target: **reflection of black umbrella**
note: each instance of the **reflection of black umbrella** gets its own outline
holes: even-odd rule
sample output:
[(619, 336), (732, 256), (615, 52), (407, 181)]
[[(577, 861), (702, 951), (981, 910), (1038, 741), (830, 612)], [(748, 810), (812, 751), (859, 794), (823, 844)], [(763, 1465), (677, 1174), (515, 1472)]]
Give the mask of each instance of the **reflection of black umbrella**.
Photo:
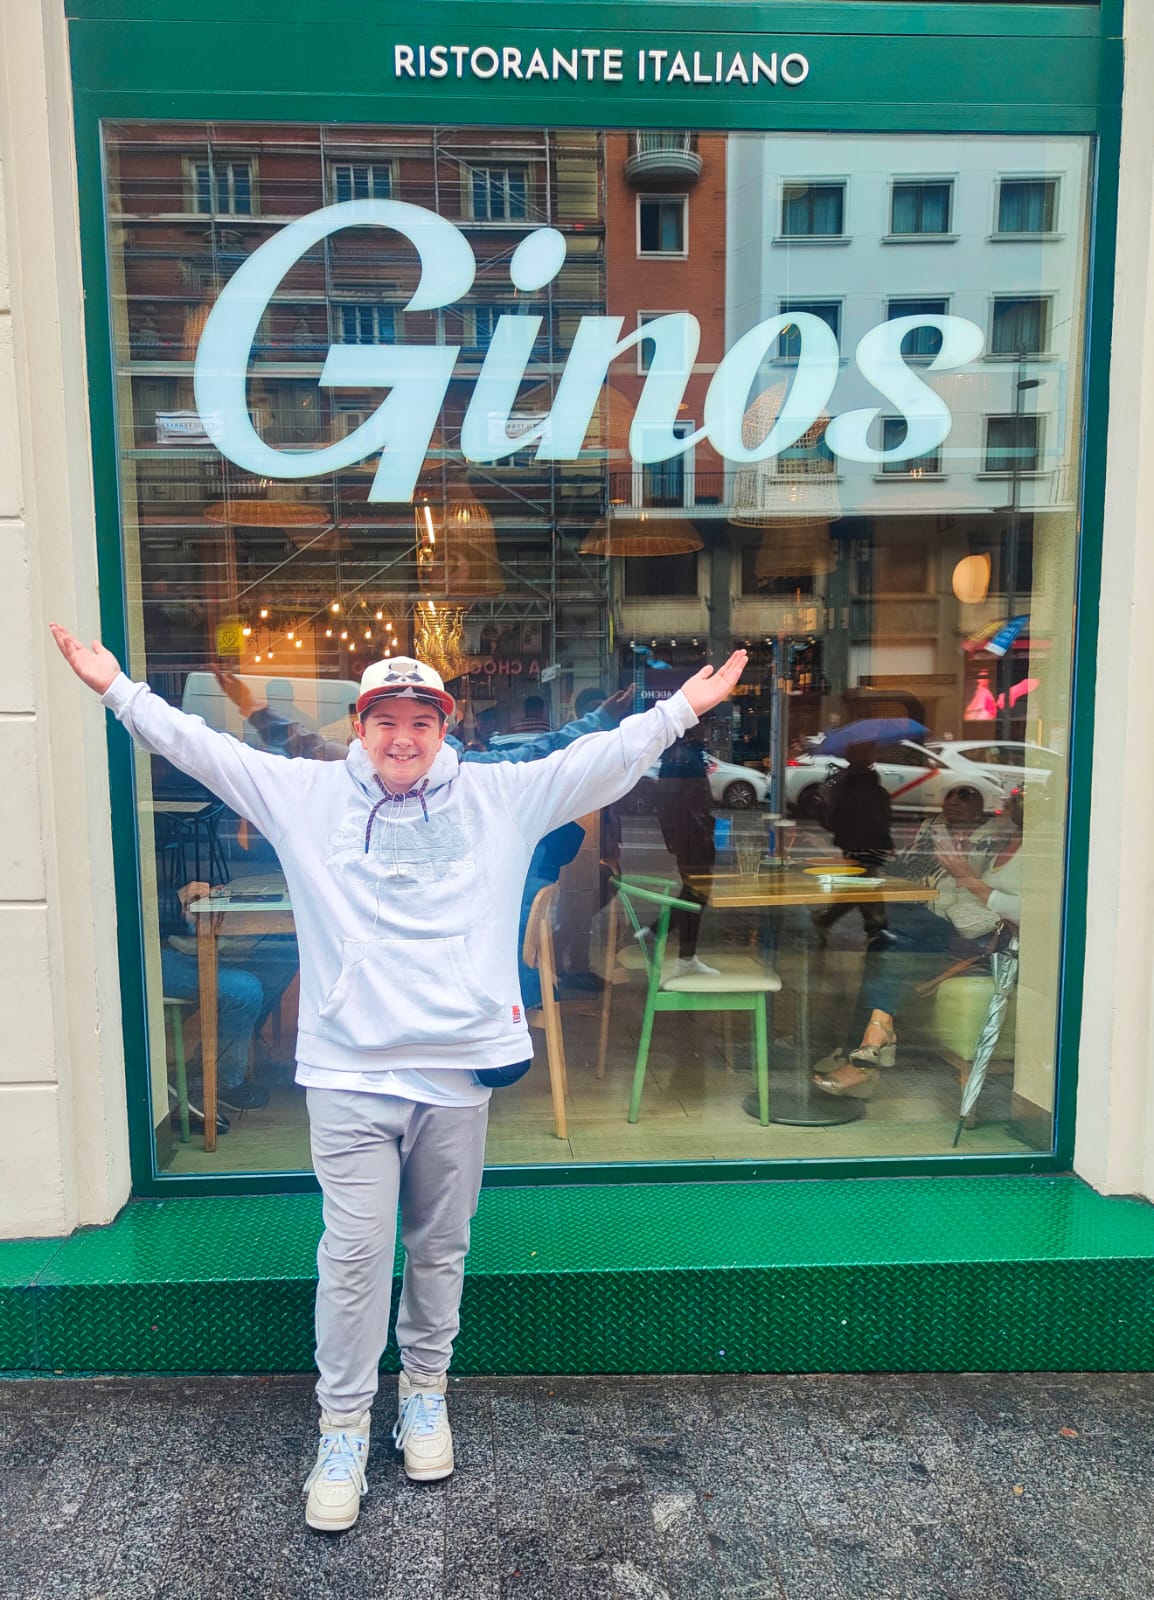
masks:
[(817, 756), (843, 756), (847, 748), (856, 744), (873, 743), (892, 743), (907, 739), (916, 740), (924, 737), (928, 730), (926, 726), (910, 718), (894, 717), (884, 717), (859, 720), (847, 725), (835, 728), (810, 741), (811, 753)]
[(1019, 969), (1019, 939), (1014, 937), (1006, 950), (995, 952), (990, 958), (994, 987), (985, 1018), (975, 1045), (969, 1074), (962, 1095), (957, 1126), (953, 1143), (957, 1146), (967, 1116), (976, 1102), (983, 1087), (989, 1065), (1000, 1036), (1010, 995), (1016, 985)]

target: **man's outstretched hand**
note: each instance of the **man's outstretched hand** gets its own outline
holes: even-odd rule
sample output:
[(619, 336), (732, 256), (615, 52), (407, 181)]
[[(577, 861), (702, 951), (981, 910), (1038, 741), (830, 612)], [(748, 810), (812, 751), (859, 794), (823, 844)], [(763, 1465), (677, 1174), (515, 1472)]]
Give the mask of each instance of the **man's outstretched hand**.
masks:
[(707, 665), (682, 685), (682, 692), (697, 716), (702, 717), (730, 695), (739, 680), (748, 660), (747, 651), (739, 648), (716, 672), (711, 665)]
[(50, 623), (50, 630), (57, 645), (65, 659), (79, 678), (98, 694), (103, 695), (122, 670), (117, 658), (95, 640), (90, 648), (85, 646), (67, 630), (57, 623)]

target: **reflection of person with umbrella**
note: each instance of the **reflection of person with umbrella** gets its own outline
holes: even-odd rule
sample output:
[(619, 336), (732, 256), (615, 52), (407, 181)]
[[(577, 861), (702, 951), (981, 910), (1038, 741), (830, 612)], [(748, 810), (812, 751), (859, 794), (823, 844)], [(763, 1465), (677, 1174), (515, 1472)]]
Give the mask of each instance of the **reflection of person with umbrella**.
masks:
[(946, 958), (969, 957), (1004, 923), (1017, 927), (1020, 917), (1022, 796), (1016, 790), (1007, 801), (1005, 814), (976, 831), (966, 854), (945, 834), (935, 848), (936, 862), (952, 882), (952, 893), (944, 898), (944, 915), (928, 907), (905, 905), (891, 919), (892, 946), (886, 951), (875, 949), (867, 953), (857, 1010), (867, 1018), (858, 1047), (851, 1051), (846, 1062), (830, 1072), (815, 1072), (813, 1081), (823, 1092), (838, 1097), (868, 1099), (876, 1086), (879, 1068), (895, 1065), (897, 1038), (895, 1020), (922, 975), (918, 965), (928, 954)]
[[(826, 809), (826, 821), (834, 842), (848, 862), (868, 872), (875, 872), (883, 866), (893, 850), (890, 799), (874, 767), (878, 749), (873, 742), (859, 742), (844, 748), (849, 765), (837, 774)], [(815, 925), (825, 931), (857, 905), (868, 942), (888, 943), (885, 907), (872, 902), (842, 901), (819, 913), (813, 918)]]
[[(684, 735), (666, 750), (661, 761), (656, 803), (659, 824), (667, 848), (675, 859), (682, 879), (677, 898), (705, 907), (708, 901), (708, 888), (695, 888), (689, 879), (708, 882), (715, 864), (713, 801), (706, 766), (706, 751), (698, 739)], [(676, 975), (716, 976), (718, 970), (703, 962), (696, 953), (701, 914), (675, 909), (671, 915), (670, 930), (676, 930), (679, 942)]]

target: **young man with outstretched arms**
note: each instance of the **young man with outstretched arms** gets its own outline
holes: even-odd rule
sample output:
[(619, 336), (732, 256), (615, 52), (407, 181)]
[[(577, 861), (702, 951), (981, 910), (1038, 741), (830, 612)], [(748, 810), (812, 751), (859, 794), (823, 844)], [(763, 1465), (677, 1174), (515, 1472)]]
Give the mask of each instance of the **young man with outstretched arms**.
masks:
[(173, 708), (122, 673), (114, 656), (97, 643), (89, 649), (55, 623), (52, 631), (63, 656), (140, 744), (196, 778), (261, 831), (277, 849), (293, 904), (301, 961), (297, 1080), (307, 1089), (313, 1160), (324, 1198), (316, 1320), (322, 1441), (307, 1487), (309, 1525), (334, 1531), (353, 1525), (359, 1512), (379, 1362), (387, 1341), (398, 1203), (406, 1264), (395, 1335), (402, 1358), (395, 1437), (410, 1478), (433, 1481), (454, 1470), (445, 1395), (471, 1223), (480, 1187), (490, 1082), (500, 1082), (531, 1054), (517, 977), (516, 930), (522, 888), (533, 848), (544, 833), (628, 793), (669, 744), (731, 693), (747, 660), (739, 650), (717, 672), (705, 667), (670, 698), (609, 732), (591, 733), (536, 763), (463, 764), (444, 741), (454, 702), (431, 667), (403, 657), (377, 662), (362, 676), (354, 741), (343, 763), (293, 760), (255, 750)]

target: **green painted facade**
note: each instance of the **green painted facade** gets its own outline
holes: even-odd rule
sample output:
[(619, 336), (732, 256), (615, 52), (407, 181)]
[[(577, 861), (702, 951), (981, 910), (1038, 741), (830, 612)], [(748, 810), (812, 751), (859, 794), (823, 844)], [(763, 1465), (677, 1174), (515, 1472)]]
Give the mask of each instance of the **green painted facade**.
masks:
[[(1101, 1198), (1073, 1177), (925, 1180), (502, 1190), (483, 1193), (467, 1272), (455, 1372), (493, 1373), (995, 1370), (1146, 1370), (1154, 1367), (1154, 1208), (1140, 1201)], [(310, 1367), (319, 1200), (303, 1195), (135, 1203), (109, 1228), (85, 1230), (63, 1241), (0, 1245), (0, 1367), (30, 1372), (147, 1371), (294, 1371)]]

